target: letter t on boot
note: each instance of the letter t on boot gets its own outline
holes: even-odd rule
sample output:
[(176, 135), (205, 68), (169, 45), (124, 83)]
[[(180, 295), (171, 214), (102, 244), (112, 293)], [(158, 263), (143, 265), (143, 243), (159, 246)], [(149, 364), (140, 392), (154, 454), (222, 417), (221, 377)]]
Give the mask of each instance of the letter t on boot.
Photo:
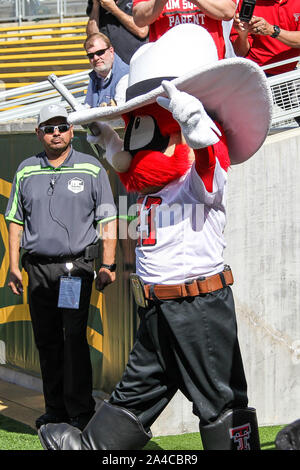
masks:
[(255, 408), (245, 408), (239, 409), (228, 410), (219, 416), (213, 423), (203, 426), (200, 425), (200, 432), (203, 444), (204, 450), (260, 450), (260, 446), (256, 413)]

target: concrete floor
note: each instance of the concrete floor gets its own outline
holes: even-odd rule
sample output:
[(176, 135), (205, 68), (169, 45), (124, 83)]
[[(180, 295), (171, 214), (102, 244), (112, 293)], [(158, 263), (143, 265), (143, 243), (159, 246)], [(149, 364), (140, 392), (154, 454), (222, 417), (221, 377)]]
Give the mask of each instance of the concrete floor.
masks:
[(35, 419), (44, 413), (44, 399), (41, 393), (12, 383), (6, 382), (0, 379), (0, 413), (3, 415), (21, 422), (30, 426), (35, 429)]
[[(28, 425), (35, 429), (35, 421), (40, 415), (44, 413), (44, 399), (42, 391), (42, 384), (41, 379), (0, 365), (0, 414), (4, 415)], [(192, 412), (192, 404), (178, 391), (169, 404), (158, 418), (151, 428), (153, 436), (158, 436), (189, 433), (199, 431), (199, 420)], [(109, 397), (105, 394), (95, 390), (94, 397), (96, 404), (96, 409), (102, 400)]]

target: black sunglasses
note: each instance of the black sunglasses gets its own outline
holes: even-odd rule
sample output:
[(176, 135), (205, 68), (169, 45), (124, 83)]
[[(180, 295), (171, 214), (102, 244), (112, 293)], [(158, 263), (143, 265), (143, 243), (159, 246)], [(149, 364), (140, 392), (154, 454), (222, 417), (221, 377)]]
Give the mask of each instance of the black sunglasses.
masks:
[(52, 125), (50, 125), (40, 126), (39, 129), (45, 134), (53, 134), (56, 129), (61, 133), (65, 133), (66, 132), (70, 129), (70, 125), (66, 123), (67, 124), (61, 124), (56, 126)]
[(103, 55), (106, 51), (107, 50), (110, 48), (108, 47), (104, 49), (101, 49), (95, 52), (87, 53), (87, 56), (90, 60), (94, 58), (94, 55), (97, 55), (99, 57)]

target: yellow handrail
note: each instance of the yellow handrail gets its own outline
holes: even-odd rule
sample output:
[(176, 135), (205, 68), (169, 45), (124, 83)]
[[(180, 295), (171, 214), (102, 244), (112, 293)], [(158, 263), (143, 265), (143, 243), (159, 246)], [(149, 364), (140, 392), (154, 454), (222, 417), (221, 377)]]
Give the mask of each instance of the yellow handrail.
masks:
[[(30, 54), (13, 54), (3, 57), (2, 58), (0, 54), (0, 60), (4, 61), (21, 59), (23, 62), (23, 66), (25, 66), (25, 62), (28, 59), (55, 57), (63, 57), (61, 56), (70, 57), (76, 57), (80, 56), (85, 57), (88, 62), (88, 60), (84, 50), (79, 50), (77, 51), (68, 51), (40, 53), (33, 54), (29, 53)], [(7, 63), (7, 67), (12, 66), (18, 66), (15, 64)], [(43, 62), (39, 62), (39, 64), (43, 64)], [(34, 63), (30, 63), (31, 66)], [(20, 49), (17, 50), (20, 52)]]
[(55, 23), (47, 23), (30, 25), (16, 26), (2, 27), (1, 26), (0, 31), (6, 32), (11, 31), (23, 31), (33, 29), (31, 30), (50, 28), (62, 28), (74, 26), (85, 26), (87, 23), (87, 21), (79, 21), (81, 22), (77, 22)]
[[(0, 54), (9, 54), (13, 52), (20, 52), (20, 51), (24, 52), (45, 51), (49, 51), (49, 47), (48, 45), (44, 46), (39, 45), (37, 46), (27, 46), (20, 48), (21, 47), (7, 48), (1, 48), (0, 46)], [(82, 49), (83, 51), (83, 44), (55, 44), (51, 45), (51, 50), (66, 49)], [(20, 41), (18, 41), (19, 45)]]
[(0, 80), (3, 81), (4, 88), (8, 89), (36, 83), (40, 80), (44, 80), (49, 74), (54, 73), (59, 76), (69, 75), (85, 71), (89, 73), (89, 62), (85, 54), (83, 44), (86, 38), (86, 27), (88, 19), (84, 21), (77, 21), (61, 23), (45, 23), (16, 26), (0, 27)]
[[(11, 78), (16, 78), (21, 77), (19, 78), (32, 77), (47, 76), (53, 73), (53, 70), (49, 71), (31, 72), (33, 71), (27, 72), (6, 73), (0, 73), (0, 79)], [(66, 70), (59, 71), (55, 71), (55, 74), (58, 75), (62, 76), (68, 74), (68, 75), (76, 73), (85, 72), (83, 71), (89, 72), (90, 70), (89, 69), (83, 70), (85, 69), (81, 69), (77, 70), (68, 70), (66, 74)]]
[(86, 38), (86, 35), (82, 36), (77, 35), (79, 36), (72, 36), (57, 38), (39, 38), (35, 39), (19, 40), (14, 41), (0, 42), (1, 46), (4, 45), (23, 44), (29, 44), (47, 42), (54, 42), (61, 41), (59, 42), (76, 41), (82, 41), (82, 44)]
[(85, 59), (80, 59), (76, 60), (74, 59), (70, 60), (48, 61), (29, 62), (27, 63), (23, 61), (24, 62), (15, 63), (11, 64), (4, 63), (0, 64), (0, 69), (3, 68), (15, 68), (34, 67), (49, 66), (56, 65), (54, 66), (73, 65), (79, 65), (83, 64), (88, 65), (88, 60), (87, 58)]
[(14, 33), (0, 34), (0, 38), (6, 38), (6, 39), (19, 37), (30, 36), (35, 36), (52, 35), (50, 36), (57, 35), (74, 34), (74, 32), (83, 33), (87, 32), (85, 28), (78, 28), (77, 30), (71, 29), (66, 29), (62, 31), (51, 31), (53, 30), (43, 31), (26, 32)]

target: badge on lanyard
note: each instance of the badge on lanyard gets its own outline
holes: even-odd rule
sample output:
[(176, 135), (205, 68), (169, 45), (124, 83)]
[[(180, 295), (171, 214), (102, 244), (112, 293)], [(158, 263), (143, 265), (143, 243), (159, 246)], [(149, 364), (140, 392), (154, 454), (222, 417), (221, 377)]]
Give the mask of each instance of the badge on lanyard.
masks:
[(68, 270), (68, 276), (61, 276), (60, 279), (59, 295), (58, 302), (58, 307), (61, 308), (78, 309), (79, 307), (81, 287), (81, 278), (71, 276), (71, 270), (73, 267), (73, 263), (66, 263), (66, 267)]

